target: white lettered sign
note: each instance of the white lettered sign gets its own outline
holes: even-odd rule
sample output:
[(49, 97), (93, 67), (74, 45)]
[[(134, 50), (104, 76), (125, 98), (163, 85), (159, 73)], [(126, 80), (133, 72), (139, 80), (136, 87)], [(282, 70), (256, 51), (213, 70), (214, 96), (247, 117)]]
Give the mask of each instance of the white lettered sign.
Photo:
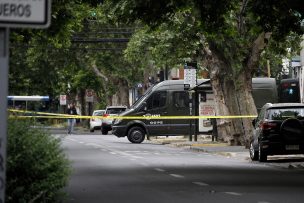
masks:
[(51, 4), (51, 0), (0, 0), (0, 27), (21, 27), (40, 28), (44, 28), (49, 26), (50, 22)]

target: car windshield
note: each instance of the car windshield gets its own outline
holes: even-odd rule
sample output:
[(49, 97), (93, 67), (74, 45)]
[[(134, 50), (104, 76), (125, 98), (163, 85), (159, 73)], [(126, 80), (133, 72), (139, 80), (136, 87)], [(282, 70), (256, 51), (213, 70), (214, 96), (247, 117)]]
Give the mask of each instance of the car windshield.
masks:
[(118, 114), (126, 110), (126, 108), (108, 108), (107, 110), (107, 114)]
[(152, 86), (150, 87), (146, 90), (146, 91), (143, 96), (142, 96), (137, 100), (135, 102), (130, 108), (133, 109), (137, 108), (139, 104), (140, 106), (141, 102), (145, 100), (152, 90), (153, 86)]
[(303, 107), (301, 108), (278, 108), (270, 109), (268, 110), (268, 114), (267, 118), (271, 120), (284, 120), (288, 118), (304, 118), (304, 109)]
[(104, 111), (97, 111), (99, 112), (94, 112), (93, 115), (96, 116), (102, 116), (104, 113)]

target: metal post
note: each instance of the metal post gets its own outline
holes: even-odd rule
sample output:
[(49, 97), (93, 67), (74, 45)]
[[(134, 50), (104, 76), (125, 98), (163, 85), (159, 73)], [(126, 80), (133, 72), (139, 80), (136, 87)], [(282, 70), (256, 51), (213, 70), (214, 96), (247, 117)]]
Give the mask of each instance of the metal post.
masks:
[(267, 60), (267, 75), (270, 79), (271, 75), (270, 64), (270, 60)]
[(0, 143), (0, 203), (6, 202), (5, 201), (5, 190), (6, 170), (6, 156), (7, 134), (7, 102), (8, 88), (9, 58), (9, 28), (0, 28), (0, 88)]
[[(91, 113), (92, 109), (92, 102), (88, 102), (88, 116), (91, 116), (92, 115), (92, 111)], [(88, 128), (90, 128), (90, 120), (87, 121), (89, 121), (88, 124)]]
[[(197, 101), (198, 97), (197, 96), (197, 91), (195, 88), (194, 93), (194, 98), (193, 102), (194, 114), (196, 116), (198, 115), (197, 110), (198, 110)], [(194, 141), (197, 142), (198, 138), (198, 129), (197, 131), (198, 125), (198, 119), (193, 120), (195, 121), (194, 124), (195, 122), (194, 135)]]
[[(192, 116), (192, 93), (193, 92), (189, 91), (189, 115)], [(189, 141), (192, 141), (192, 120), (190, 117), (189, 122), (190, 122), (189, 129)]]

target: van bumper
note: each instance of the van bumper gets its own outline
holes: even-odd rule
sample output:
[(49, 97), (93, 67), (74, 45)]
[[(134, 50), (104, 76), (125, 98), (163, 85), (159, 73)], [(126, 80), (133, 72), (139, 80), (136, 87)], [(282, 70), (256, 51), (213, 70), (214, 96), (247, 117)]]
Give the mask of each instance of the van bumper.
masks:
[(112, 134), (118, 137), (125, 137), (126, 135), (127, 126), (112, 126)]

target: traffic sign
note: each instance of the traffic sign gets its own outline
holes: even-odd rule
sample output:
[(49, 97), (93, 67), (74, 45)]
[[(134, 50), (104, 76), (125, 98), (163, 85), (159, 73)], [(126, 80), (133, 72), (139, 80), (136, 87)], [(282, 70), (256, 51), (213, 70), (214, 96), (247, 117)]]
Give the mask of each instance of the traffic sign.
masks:
[(0, 0), (0, 27), (16, 27), (39, 28), (45, 28), (50, 25), (51, 7), (51, 0)]
[(86, 101), (87, 102), (93, 102), (94, 100), (94, 90), (88, 89), (86, 91), (86, 99), (85, 97)]
[(65, 95), (60, 95), (60, 105), (66, 105), (67, 103), (67, 96)]
[(191, 88), (195, 87), (197, 85), (196, 68), (196, 64), (192, 63), (186, 63), (184, 67), (184, 88), (185, 90), (189, 90)]

